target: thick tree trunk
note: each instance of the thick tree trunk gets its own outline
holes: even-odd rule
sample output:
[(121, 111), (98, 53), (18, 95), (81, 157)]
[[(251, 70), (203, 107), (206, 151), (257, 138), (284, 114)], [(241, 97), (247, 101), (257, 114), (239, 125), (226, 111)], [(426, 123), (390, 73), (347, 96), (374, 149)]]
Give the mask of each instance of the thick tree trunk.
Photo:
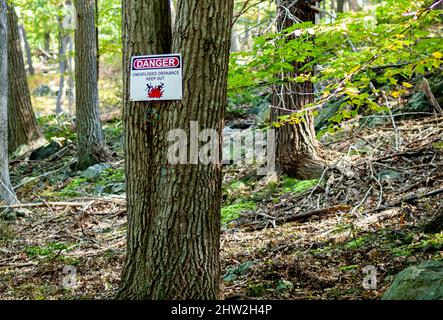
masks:
[(21, 32), (23, 40), (25, 50), (27, 61), (28, 67), (28, 71), (30, 75), (34, 75), (35, 74), (35, 70), (33, 66), (32, 59), (32, 55), (26, 31), (23, 25), (20, 25)]
[(13, 152), (20, 146), (25, 144), (28, 145), (39, 140), (42, 136), (38, 127), (32, 105), (27, 81), (27, 77), (24, 64), (23, 53), (21, 46), (17, 16), (13, 7), (8, 6), (8, 66), (9, 88), (8, 118), (9, 152)]
[[(306, 112), (299, 123), (293, 124), (287, 123), (276, 129), (276, 163), (278, 171), (298, 179), (311, 179), (320, 177), (324, 169), (324, 161), (319, 157), (320, 145), (316, 139), (313, 116), (311, 112)], [(277, 121), (280, 116), (286, 115), (293, 110), (296, 111), (302, 110), (305, 105), (314, 102), (314, 92), (312, 82), (298, 83), (291, 83), (293, 82), (274, 87), (273, 107), (271, 113), (272, 120)], [(294, 0), (278, 0), (278, 31), (288, 28), (296, 22), (291, 19), (284, 8), (289, 8), (291, 14), (303, 21), (310, 21), (315, 22), (315, 12), (309, 8), (309, 2), (299, 0), (294, 6)], [(283, 75), (285, 79), (296, 77), (303, 64), (294, 63), (294, 72), (287, 72)]]
[[(230, 23), (232, 19), (233, 1), (193, 0), (182, 0), (178, 2), (176, 24), (171, 51), (171, 42), (169, 0), (129, 0), (124, 2), (124, 42), (125, 98), (124, 113), (126, 136), (126, 166), (128, 213), (128, 228), (127, 257), (118, 298), (127, 299), (215, 299), (219, 297), (220, 279), (219, 249), (220, 233), (221, 177), (221, 162), (209, 164), (171, 164), (168, 160), (168, 133), (175, 129), (183, 129), (188, 135), (192, 121), (198, 121), (201, 129), (215, 129), (221, 137), (226, 100), (228, 63), (230, 44)], [(132, 55), (166, 53), (171, 52), (182, 52), (184, 71), (184, 96), (182, 101), (141, 103), (129, 101), (129, 60)], [(217, 138), (216, 145), (220, 148), (221, 138)], [(196, 156), (191, 152), (191, 158)]]
[(110, 152), (104, 142), (102, 129), (100, 121), (98, 97), (97, 68), (97, 57), (95, 19), (95, 4), (94, 0), (77, 0), (75, 4), (77, 16), (77, 27), (75, 31), (75, 37), (76, 53), (75, 57), (76, 89), (76, 121), (78, 145), (78, 169), (84, 169), (97, 163), (109, 161), (111, 157)]
[(6, 0), (0, 0), (0, 200), (3, 200), (8, 205), (16, 202), (15, 195), (10, 182), (9, 172), (8, 149), (8, 70), (8, 21)]

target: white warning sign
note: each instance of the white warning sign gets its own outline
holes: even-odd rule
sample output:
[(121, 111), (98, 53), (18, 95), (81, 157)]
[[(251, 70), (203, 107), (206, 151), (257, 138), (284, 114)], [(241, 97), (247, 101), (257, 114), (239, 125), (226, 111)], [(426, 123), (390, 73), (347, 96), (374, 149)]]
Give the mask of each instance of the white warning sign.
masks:
[(182, 82), (182, 59), (181, 54), (169, 54), (165, 55), (135, 56), (131, 58), (130, 96), (131, 101), (148, 101), (171, 100), (181, 100), (183, 95)]

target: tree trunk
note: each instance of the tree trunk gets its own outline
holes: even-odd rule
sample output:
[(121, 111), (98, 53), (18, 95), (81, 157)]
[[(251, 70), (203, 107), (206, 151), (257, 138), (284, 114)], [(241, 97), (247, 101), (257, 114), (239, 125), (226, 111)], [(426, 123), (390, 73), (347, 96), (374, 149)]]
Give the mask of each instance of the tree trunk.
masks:
[(100, 54), (99, 47), (100, 49), (99, 42), (99, 29), (98, 25), (99, 21), (99, 11), (98, 0), (95, 0), (95, 4), (94, 2), (95, 8), (95, 20), (96, 46), (96, 57), (97, 73), (96, 71), (97, 79), (97, 83), (98, 83), (100, 76)]
[(349, 6), (352, 11), (356, 12), (361, 10), (361, 9), (358, 4), (358, 1), (356, 0), (348, 0)]
[(58, 37), (59, 49), (58, 53), (60, 77), (59, 82), (59, 87), (56, 104), (56, 113), (61, 113), (63, 110), (63, 105), (65, 94), (65, 90), (64, 86), (65, 80), (66, 64), (67, 66), (66, 55), (66, 51), (67, 43), (68, 39), (64, 29), (63, 22), (63, 17), (59, 15), (58, 19), (59, 29)]
[[(320, 146), (316, 139), (313, 116), (311, 112), (306, 112), (299, 123), (293, 124), (287, 123), (276, 129), (276, 163), (278, 171), (298, 179), (312, 179), (320, 177), (324, 169), (325, 164), (319, 156)], [(291, 113), (292, 110), (297, 111), (302, 110), (305, 105), (314, 102), (314, 96), (313, 85), (310, 81), (302, 83), (288, 83), (274, 87), (273, 106), (271, 113), (272, 121), (278, 121), (279, 117)], [(281, 31), (288, 28), (296, 22), (292, 20), (284, 8), (289, 8), (292, 15), (303, 21), (315, 21), (315, 12), (309, 8), (309, 2), (303, 1), (298, 1), (294, 6), (292, 0), (285, 0), (283, 1), (278, 1), (278, 30)], [(298, 71), (303, 65), (303, 63), (294, 63), (294, 72), (285, 72), (283, 75), (285, 79), (289, 79), (297, 77)]]
[[(215, 129), (221, 137), (227, 90), (227, 73), (230, 43), (230, 24), (232, 19), (233, 1), (193, 0), (182, 0), (178, 2), (177, 15), (172, 47), (171, 42), (169, 0), (128, 0), (123, 3), (125, 40), (124, 45), (125, 94), (124, 113), (126, 136), (126, 165), (128, 220), (127, 255), (118, 299), (219, 299), (220, 285), (219, 245), (220, 240), (221, 162), (209, 164), (198, 164), (192, 151), (190, 155), (191, 163), (173, 165), (168, 160), (168, 133), (175, 129), (183, 129), (188, 135), (192, 121), (197, 121), (201, 129)], [(155, 54), (181, 51), (183, 56), (184, 76), (184, 100), (173, 102), (130, 102), (129, 97), (129, 77), (130, 57), (139, 54)], [(215, 143), (220, 151), (221, 138), (216, 138)]]
[(20, 25), (21, 32), (25, 49), (26, 57), (27, 58), (28, 70), (30, 75), (34, 75), (35, 74), (35, 70), (33, 66), (32, 59), (32, 55), (28, 40), (26, 31), (23, 25)]
[(176, 8), (175, 10), (176, 5), (175, 5), (173, 0), (170, 0), (171, 17), (171, 25), (173, 29), (175, 25), (176, 13)]
[(74, 69), (72, 53), (74, 52), (73, 47), (73, 40), (71, 36), (69, 36), (68, 43), (68, 56), (67, 61), (68, 83), (68, 89), (67, 93), (68, 103), (68, 108), (69, 114), (73, 115), (73, 109), (75, 101), (75, 93)]
[(76, 53), (75, 57), (76, 91), (76, 122), (78, 145), (78, 169), (84, 169), (97, 163), (109, 161), (111, 157), (109, 150), (104, 142), (99, 113), (97, 71), (97, 55), (95, 21), (95, 5), (94, 0), (77, 0), (75, 4), (77, 16), (77, 27), (75, 31), (75, 37)]
[(344, 11), (345, 0), (337, 0), (337, 7), (336, 12), (339, 13), (343, 13)]
[(44, 35), (44, 49), (46, 53), (50, 54), (51, 48), (51, 37), (49, 32), (46, 32)]
[(8, 70), (8, 21), (6, 0), (0, 0), (0, 200), (2, 200), (8, 205), (16, 203), (16, 198), (10, 182), (9, 172), (8, 149)]
[(9, 150), (10, 154), (23, 144), (29, 145), (43, 137), (42, 136), (38, 127), (32, 105), (27, 81), (27, 77), (24, 64), (23, 53), (21, 46), (17, 16), (13, 7), (8, 5), (8, 57), (9, 95), (8, 112), (10, 116), (8, 120)]

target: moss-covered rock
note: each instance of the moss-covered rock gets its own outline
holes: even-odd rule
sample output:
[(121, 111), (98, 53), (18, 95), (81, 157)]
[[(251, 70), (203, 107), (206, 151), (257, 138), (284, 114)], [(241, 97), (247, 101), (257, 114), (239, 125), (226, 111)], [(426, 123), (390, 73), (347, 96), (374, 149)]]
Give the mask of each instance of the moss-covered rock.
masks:
[(443, 300), (443, 261), (427, 261), (416, 266), (412, 266), (404, 270), (397, 275), (392, 285), (384, 295), (381, 300)]

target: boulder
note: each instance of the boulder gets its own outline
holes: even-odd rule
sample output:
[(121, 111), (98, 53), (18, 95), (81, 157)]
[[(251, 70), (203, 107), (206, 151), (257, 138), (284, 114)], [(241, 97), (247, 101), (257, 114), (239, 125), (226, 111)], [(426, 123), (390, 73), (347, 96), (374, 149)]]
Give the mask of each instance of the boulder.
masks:
[(40, 161), (47, 159), (58, 152), (62, 147), (61, 146), (57, 141), (52, 140), (49, 145), (44, 146), (37, 149), (32, 152), (29, 158), (29, 160)]
[(443, 300), (443, 261), (427, 261), (418, 265), (409, 267), (398, 274), (391, 286), (383, 296), (381, 300)]
[(101, 163), (91, 166), (84, 171), (82, 173), (82, 177), (86, 178), (90, 180), (94, 180), (98, 179), (103, 172), (111, 167), (109, 164)]

